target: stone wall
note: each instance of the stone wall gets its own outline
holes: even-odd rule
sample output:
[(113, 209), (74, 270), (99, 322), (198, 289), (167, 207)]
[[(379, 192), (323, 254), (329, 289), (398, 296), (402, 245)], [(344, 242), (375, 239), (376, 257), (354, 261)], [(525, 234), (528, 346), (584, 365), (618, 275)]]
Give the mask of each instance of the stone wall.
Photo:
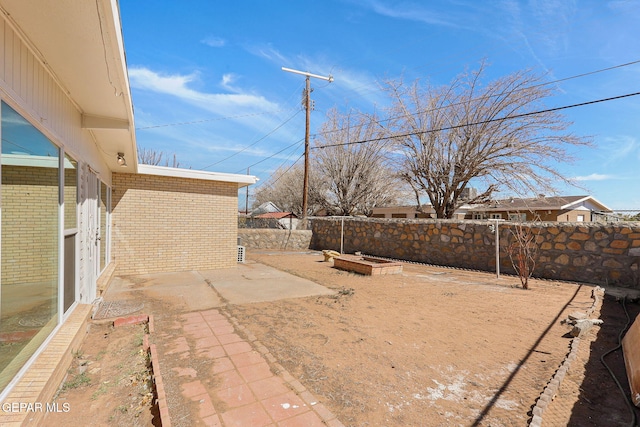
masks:
[[(495, 271), (495, 238), (490, 221), (382, 219), (357, 219), (344, 219), (344, 253), (353, 253), (357, 251), (378, 256), (439, 265), (490, 271)], [(538, 249), (538, 261), (534, 273), (534, 277), (591, 283), (596, 284), (640, 288), (640, 222), (603, 224), (591, 223), (565, 223), (547, 222), (532, 224)], [(341, 244), (341, 219), (316, 219), (313, 223), (313, 235), (310, 246), (314, 250), (330, 249), (339, 251)], [(502, 221), (499, 226), (500, 270), (511, 275), (515, 273), (506, 250), (513, 238), (511, 231), (516, 224)]]
[(294, 231), (278, 229), (238, 229), (238, 236), (240, 239), (240, 245), (250, 249), (267, 249), (290, 250), (309, 250), (312, 233), (310, 230), (294, 230)]

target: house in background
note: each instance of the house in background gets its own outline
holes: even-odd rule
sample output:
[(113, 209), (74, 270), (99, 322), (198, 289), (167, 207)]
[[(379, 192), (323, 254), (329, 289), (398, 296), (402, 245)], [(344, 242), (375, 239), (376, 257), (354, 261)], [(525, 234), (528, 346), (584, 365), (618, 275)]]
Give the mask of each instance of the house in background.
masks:
[[(614, 214), (612, 210), (591, 196), (578, 196), (546, 197), (542, 195), (534, 198), (512, 198), (494, 201), (484, 204), (463, 204), (455, 213), (453, 219), (501, 219), (515, 221), (531, 221), (535, 220), (561, 222), (589, 222), (593, 221), (608, 222), (619, 220)], [(435, 211), (431, 205), (422, 205), (422, 212), (418, 211), (415, 206), (394, 206), (373, 208), (372, 218), (436, 218)]]
[(422, 205), (422, 212), (418, 211), (415, 205), (412, 206), (398, 206), (376, 207), (372, 208), (372, 213), (370, 217), (375, 218), (407, 218), (411, 219), (420, 218), (435, 218), (435, 212), (430, 205)]
[[(102, 284), (115, 272), (133, 274), (201, 268), (208, 269), (236, 266), (237, 259), (237, 210), (238, 188), (255, 183), (256, 177), (138, 165), (132, 104), (117, 0), (78, 1), (74, 0), (38, 1), (0, 0), (0, 120), (1, 143), (0, 328), (0, 404), (19, 402), (50, 402), (72, 359), (71, 349), (78, 347), (84, 328)], [(0, 425), (20, 425), (28, 415), (35, 425), (41, 413), (0, 413)]]
[(252, 216), (252, 218), (260, 220), (274, 221), (277, 222), (277, 226), (282, 229), (295, 230), (297, 227), (299, 220), (297, 216), (291, 212), (268, 212), (258, 215)]
[(566, 222), (589, 222), (597, 220), (606, 214), (612, 214), (612, 210), (591, 196), (575, 196), (547, 197), (543, 195), (533, 198), (512, 198), (493, 201), (486, 204), (470, 206), (467, 210), (465, 219), (501, 219), (513, 221), (532, 221), (536, 220), (543, 221)]

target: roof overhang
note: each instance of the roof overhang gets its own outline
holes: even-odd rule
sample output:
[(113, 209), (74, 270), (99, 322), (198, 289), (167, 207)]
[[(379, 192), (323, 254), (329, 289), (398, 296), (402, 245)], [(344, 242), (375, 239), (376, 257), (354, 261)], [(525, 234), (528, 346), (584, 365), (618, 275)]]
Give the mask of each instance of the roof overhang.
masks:
[[(235, 183), (240, 188), (254, 184), (259, 180), (256, 176), (250, 175), (232, 174), (212, 172), (197, 170), (139, 164), (138, 169), (138, 174), (183, 178), (222, 182)], [(117, 171), (118, 172), (128, 172), (127, 170)]]
[(48, 70), (82, 114), (82, 127), (91, 132), (107, 165), (114, 171), (122, 171), (117, 162), (117, 153), (123, 153), (128, 163), (127, 172), (137, 172), (137, 154), (132, 101), (129, 84), (119, 9), (117, 0), (96, 0), (92, 1), (62, 0), (33, 2), (21, 0), (0, 0), (0, 10), (40, 61)]
[(585, 196), (585, 197), (562, 206), (561, 209), (565, 210), (570, 209), (577, 204), (580, 204), (587, 201), (594, 205), (600, 207), (601, 211), (608, 212), (613, 212), (610, 208), (603, 204), (593, 197), (589, 196)]

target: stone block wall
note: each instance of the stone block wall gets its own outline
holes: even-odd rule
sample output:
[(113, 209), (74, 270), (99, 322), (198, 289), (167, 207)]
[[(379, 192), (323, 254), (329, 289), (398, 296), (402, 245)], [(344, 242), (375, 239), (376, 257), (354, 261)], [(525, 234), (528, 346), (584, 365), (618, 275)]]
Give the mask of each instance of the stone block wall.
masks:
[[(492, 230), (493, 221), (427, 220), (354, 218), (344, 220), (344, 253), (352, 253), (358, 251), (371, 255), (439, 265), (490, 271), (495, 271), (495, 235)], [(596, 284), (640, 288), (640, 222), (603, 224), (591, 223), (565, 223), (547, 222), (532, 224), (533, 230), (537, 235), (538, 259), (534, 277), (582, 282)], [(319, 250), (330, 249), (339, 251), (341, 243), (341, 219), (317, 219), (313, 220), (313, 234), (310, 245), (311, 249)], [(515, 274), (506, 250), (513, 238), (511, 231), (516, 224), (502, 221), (499, 225), (500, 266), (502, 273)]]
[(238, 235), (241, 245), (249, 249), (299, 250), (309, 250), (312, 233), (310, 230), (299, 230), (265, 229), (238, 229)]

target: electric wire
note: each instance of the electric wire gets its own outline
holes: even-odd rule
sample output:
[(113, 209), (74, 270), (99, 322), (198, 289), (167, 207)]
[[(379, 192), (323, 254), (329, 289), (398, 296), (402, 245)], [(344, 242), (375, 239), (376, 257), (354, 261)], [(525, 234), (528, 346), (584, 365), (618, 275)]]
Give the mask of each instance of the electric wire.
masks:
[(514, 115), (468, 123), (427, 130), (410, 132), (386, 136), (364, 140), (310, 147), (310, 149), (318, 149), (366, 143), (419, 135), (456, 129), (466, 127), (490, 123), (515, 119), (524, 117), (552, 112), (589, 105), (640, 95), (640, 92), (633, 93), (574, 104)]
[[(294, 143), (263, 159), (251, 165), (250, 165), (246, 167), (251, 168), (261, 163), (270, 159), (292, 147), (296, 145), (300, 145), (304, 140), (305, 139), (300, 139)], [(242, 168), (239, 172), (235, 172), (238, 173), (242, 172), (246, 168)]]
[(622, 340), (623, 336), (628, 329), (631, 321), (626, 305), (626, 296), (624, 296), (622, 300), (622, 304), (627, 320), (625, 325), (618, 335), (618, 345), (601, 355), (600, 360), (611, 376), (622, 394), (625, 402), (631, 414), (631, 421), (628, 427), (634, 427), (637, 425), (636, 421), (637, 419), (635, 410), (624, 389), (616, 377), (613, 371), (605, 361), (605, 357), (620, 349), (622, 346)]
[(291, 109), (282, 109), (278, 110), (266, 111), (263, 112), (249, 113), (241, 115), (211, 118), (212, 119), (205, 119), (183, 122), (179, 122), (163, 124), (148, 126), (140, 127), (136, 127), (136, 130), (145, 130), (166, 127), (180, 126), (196, 124), (218, 121), (238, 119), (243, 118), (256, 116), (263, 115), (267, 115), (285, 111), (289, 111)]
[[(299, 161), (301, 159), (304, 157), (304, 153), (303, 153), (283, 172), (272, 182), (263, 181), (265, 182), (262, 185), (267, 185), (268, 187), (273, 188), (275, 184), (291, 170)], [(259, 185), (255, 187), (254, 188), (254, 192), (259, 188), (261, 188), (261, 185)]]
[(223, 162), (241, 153), (254, 146), (274, 133), (281, 128), (299, 114), (303, 110), (299, 109), (297, 111), (282, 123), (275, 128), (271, 131), (262, 137), (258, 139), (249, 145), (220, 160), (202, 168), (204, 170)]
[[(640, 63), (640, 60), (633, 61), (609, 67), (591, 71), (538, 84), (521, 88), (513, 91), (514, 93), (535, 88), (559, 83), (600, 73), (633, 65)], [(474, 102), (481, 101), (504, 95), (504, 91), (503, 93), (498, 94), (473, 98), (467, 101), (445, 105), (443, 106), (430, 109), (418, 111), (414, 113), (392, 117), (376, 121), (377, 125), (378, 124), (393, 120), (441, 110), (444, 109), (453, 107), (468, 102)], [(346, 127), (344, 128), (336, 129), (313, 134), (314, 137), (342, 131), (349, 129), (353, 127)]]

